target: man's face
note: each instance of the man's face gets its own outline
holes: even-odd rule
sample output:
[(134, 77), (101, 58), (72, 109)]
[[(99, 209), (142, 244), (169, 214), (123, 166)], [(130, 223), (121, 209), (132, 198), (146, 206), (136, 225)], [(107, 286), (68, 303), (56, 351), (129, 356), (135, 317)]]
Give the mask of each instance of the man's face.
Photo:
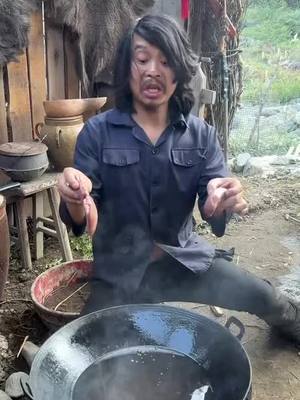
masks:
[(148, 43), (148, 42), (138, 35), (134, 35), (133, 40), (133, 50), (130, 82), (130, 86), (133, 96), (134, 102), (139, 104), (148, 109), (156, 109), (163, 105), (168, 103), (175, 90), (177, 85), (174, 81), (174, 74), (172, 70), (169, 66), (165, 55), (156, 47)]

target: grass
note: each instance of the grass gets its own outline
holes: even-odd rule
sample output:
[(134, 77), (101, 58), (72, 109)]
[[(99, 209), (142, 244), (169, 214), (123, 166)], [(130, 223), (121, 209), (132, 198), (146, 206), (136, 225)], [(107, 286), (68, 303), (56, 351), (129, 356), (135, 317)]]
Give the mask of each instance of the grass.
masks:
[(285, 103), (295, 98), (300, 97), (300, 75), (299, 71), (294, 71), (284, 67), (281, 63), (292, 61), (300, 62), (300, 9), (291, 9), (284, 5), (284, 2), (278, 1), (264, 3), (260, 6), (250, 7), (247, 12), (245, 26), (242, 32), (242, 42), (244, 70), (244, 91), (243, 102), (258, 103), (264, 94), (262, 90), (269, 79), (275, 77), (274, 82), (270, 88), (268, 95), (267, 101), (274, 103)]
[(285, 155), (291, 146), (297, 146), (300, 142), (300, 137), (296, 134), (284, 132), (273, 132), (273, 131), (268, 134), (263, 136), (260, 141), (258, 146), (248, 146), (248, 135), (244, 134), (240, 134), (231, 138), (230, 151), (231, 155), (235, 156), (241, 153), (246, 152), (250, 153), (252, 156), (256, 156), (271, 155), (275, 154), (280, 155)]
[[(274, 105), (287, 104), (292, 100), (300, 97), (300, 71), (287, 68), (286, 64), (290, 62), (300, 62), (300, 9), (290, 9), (283, 0), (255, 0), (248, 9), (241, 37), (242, 56), (244, 75), (244, 90), (242, 98), (242, 104), (258, 105), (262, 102), (266, 105)], [(233, 155), (246, 151), (250, 152), (252, 155), (285, 154), (290, 146), (300, 144), (300, 137), (292, 132), (278, 131), (270, 122), (270, 132), (264, 132), (260, 139), (259, 146), (248, 147), (248, 137), (251, 129), (245, 121), (245, 129), (230, 137), (230, 150)]]
[[(265, 102), (273, 104), (285, 104), (296, 98), (300, 98), (300, 72), (298, 71), (283, 70), (282, 68), (270, 68), (261, 66), (253, 62), (251, 65), (247, 64), (245, 68), (244, 87), (243, 102), (246, 103), (259, 104), (263, 96)], [(268, 83), (271, 78), (273, 81), (270, 87), (268, 88)]]

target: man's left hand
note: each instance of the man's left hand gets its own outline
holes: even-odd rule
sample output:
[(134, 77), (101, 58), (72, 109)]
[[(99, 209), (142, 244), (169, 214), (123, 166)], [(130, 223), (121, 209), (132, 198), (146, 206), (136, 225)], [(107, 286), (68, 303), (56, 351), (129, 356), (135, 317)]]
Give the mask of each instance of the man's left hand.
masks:
[(230, 177), (226, 178), (217, 178), (210, 180), (207, 186), (207, 190), (208, 196), (205, 203), (203, 207), (203, 213), (206, 218), (217, 217), (221, 216), (224, 212), (235, 213), (241, 215), (245, 215), (248, 211), (248, 206), (246, 201), (243, 196), (243, 189), (241, 184), (239, 180), (235, 178)]

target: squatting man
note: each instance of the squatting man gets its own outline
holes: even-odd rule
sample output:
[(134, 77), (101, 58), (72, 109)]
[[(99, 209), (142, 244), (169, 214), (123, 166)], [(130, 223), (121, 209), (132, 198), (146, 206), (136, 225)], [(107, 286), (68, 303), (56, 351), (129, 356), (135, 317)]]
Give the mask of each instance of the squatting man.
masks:
[(61, 197), (60, 213), (63, 220), (78, 236), (87, 229), (93, 237), (93, 278), (91, 282), (91, 293), (83, 309), (83, 314), (114, 305), (134, 303), (155, 303), (165, 301), (187, 301), (207, 304), (254, 314), (266, 321), (275, 331), (290, 340), (300, 343), (300, 320), (299, 305), (278, 292), (268, 281), (260, 279), (233, 264), (204, 239), (193, 232), (193, 208), (197, 199), (202, 218), (209, 223), (214, 234), (222, 236), (232, 212), (242, 215), (248, 212), (240, 181), (228, 173), (215, 129), (190, 113), (194, 103), (194, 99), (190, 83), (197, 69), (197, 58), (192, 51), (185, 34), (170, 17), (162, 16), (144, 16), (124, 36), (117, 53), (114, 72), (115, 108), (89, 119), (78, 137), (74, 159), (74, 168), (66, 168), (60, 177), (58, 186)]

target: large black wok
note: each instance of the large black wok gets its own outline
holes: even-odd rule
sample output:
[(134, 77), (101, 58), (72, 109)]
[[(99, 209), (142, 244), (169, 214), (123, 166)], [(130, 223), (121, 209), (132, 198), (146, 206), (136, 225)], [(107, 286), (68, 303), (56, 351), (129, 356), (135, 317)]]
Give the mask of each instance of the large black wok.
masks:
[(194, 389), (203, 385), (210, 385), (205, 399), (224, 400), (243, 400), (250, 399), (251, 380), (251, 368), (248, 356), (237, 338), (227, 329), (206, 317), (184, 310), (163, 305), (130, 305), (116, 307), (92, 313), (76, 320), (63, 327), (47, 340), (37, 354), (32, 365), (29, 382), (34, 400), (92, 400), (96, 399), (107, 400), (134, 400), (151, 398), (152, 389), (157, 397), (150, 400), (180, 400), (191, 399)]

